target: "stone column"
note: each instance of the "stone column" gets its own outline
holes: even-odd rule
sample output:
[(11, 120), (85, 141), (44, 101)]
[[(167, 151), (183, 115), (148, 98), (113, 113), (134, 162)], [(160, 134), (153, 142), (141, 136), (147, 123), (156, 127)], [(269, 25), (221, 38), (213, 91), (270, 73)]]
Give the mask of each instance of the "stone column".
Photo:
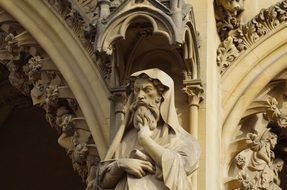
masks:
[[(187, 94), (189, 106), (189, 131), (192, 135), (194, 138), (198, 139), (198, 116), (199, 104), (203, 99), (203, 90), (202, 85), (200, 80), (184, 80), (183, 82), (184, 86), (183, 91)], [(198, 179), (197, 175), (197, 171), (195, 171), (191, 179), (192, 185), (192, 189), (196, 190), (197, 188), (198, 190), (198, 185), (197, 183)]]
[(172, 14), (172, 18), (174, 21), (174, 22), (178, 28), (181, 28), (182, 26), (182, 0), (170, 0), (170, 5)]
[(119, 126), (120, 126), (124, 119), (125, 113), (124, 105), (125, 105), (127, 99), (126, 96), (126, 91), (125, 87), (120, 87), (116, 88), (113, 88), (112, 90), (112, 94), (111, 98), (112, 102), (112, 108), (111, 117), (115, 116), (113, 117), (115, 118), (111, 118), (111, 121), (110, 140), (112, 140), (117, 131)]

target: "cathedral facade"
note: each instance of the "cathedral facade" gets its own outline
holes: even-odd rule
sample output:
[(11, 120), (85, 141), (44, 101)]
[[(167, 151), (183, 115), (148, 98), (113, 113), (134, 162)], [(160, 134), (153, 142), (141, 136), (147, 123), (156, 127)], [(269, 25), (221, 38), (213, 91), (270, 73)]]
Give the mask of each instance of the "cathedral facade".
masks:
[[(16, 189), (22, 186), (13, 186), (13, 182), (19, 177), (32, 183), (27, 189), (38, 189), (50, 185), (48, 189), (80, 189), (93, 190), (102, 189), (97, 184), (99, 177), (99, 167), (106, 159), (110, 149), (128, 112), (130, 77), (135, 72), (156, 68), (168, 74), (174, 80), (175, 107), (180, 126), (196, 140), (201, 150), (194, 156), (199, 158), (197, 166), (188, 177), (192, 190), (250, 190), (261, 189), (272, 190), (287, 189), (286, 177), (287, 173), (287, 66), (287, 0), (90, 0), (0, 0), (0, 145), (5, 154), (0, 158), (0, 169), (6, 174), (0, 177), (7, 185), (5, 189)], [(38, 165), (56, 165), (45, 178), (42, 182), (41, 173), (47, 169), (33, 170), (36, 166), (34, 158), (42, 154), (45, 158)], [(59, 149), (50, 153), (41, 150), (51, 148), (54, 142)], [(42, 125), (46, 128), (52, 127), (53, 131), (37, 131)], [(32, 143), (31, 139), (38, 137), (39, 143)], [(58, 172), (60, 181), (52, 178)], [(15, 164), (14, 158), (19, 158), (20, 165)], [(63, 154), (61, 159), (53, 156)], [(41, 139), (47, 139), (41, 145)]]

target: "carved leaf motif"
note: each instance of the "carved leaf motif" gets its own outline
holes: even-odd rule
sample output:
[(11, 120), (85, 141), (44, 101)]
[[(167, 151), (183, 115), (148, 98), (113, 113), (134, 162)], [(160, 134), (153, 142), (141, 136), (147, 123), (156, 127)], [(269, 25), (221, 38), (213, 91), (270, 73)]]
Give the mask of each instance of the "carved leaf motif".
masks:
[(23, 70), (26, 75), (29, 79), (30, 80), (34, 82), (34, 83), (39, 80), (41, 79), (41, 71), (42, 67), (40, 63), (41, 57), (39, 56), (35, 56), (37, 57), (31, 57), (33, 58), (29, 59), (28, 64), (27, 64), (23, 66)]
[[(273, 30), (277, 27), (282, 23), (287, 21), (287, 0), (280, 2), (270, 8), (261, 10), (259, 14), (249, 22), (246, 25), (240, 26), (236, 29), (229, 32), (228, 36), (219, 46), (217, 53), (217, 63), (221, 68), (221, 74), (223, 74), (228, 68), (244, 51), (248, 49), (259, 40), (259, 38), (265, 35)], [(229, 47), (235, 46), (238, 51), (227, 51), (221, 48), (226, 46), (227, 43)], [(228, 60), (224, 57), (232, 57), (231, 61), (225, 61)], [(230, 40), (230, 36), (234, 40), (232, 41)]]
[(239, 51), (242, 51), (247, 49), (253, 44), (254, 44), (259, 37), (257, 33), (256, 32), (256, 28), (254, 24), (251, 23), (253, 22), (250, 22), (245, 25), (241, 26), (240, 27), (240, 28), (234, 31), (231, 35), (233, 37), (234, 41), (235, 44)]
[(218, 56), (217, 57), (217, 62), (219, 66), (220, 64), (221, 70), (222, 68), (221, 72), (223, 72), (225, 67), (226, 68), (229, 67), (230, 63), (231, 63), (235, 60), (239, 53), (238, 49), (236, 47), (233, 42), (233, 38), (232, 37), (228, 37), (227, 40), (224, 41), (218, 49), (217, 52)]

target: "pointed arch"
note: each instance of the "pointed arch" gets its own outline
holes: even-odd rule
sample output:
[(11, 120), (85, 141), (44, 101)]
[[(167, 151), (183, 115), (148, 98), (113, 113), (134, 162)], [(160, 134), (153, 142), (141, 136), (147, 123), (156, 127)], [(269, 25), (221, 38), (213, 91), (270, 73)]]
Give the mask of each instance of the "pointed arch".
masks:
[(224, 167), (225, 169), (231, 158), (231, 154), (228, 149), (234, 137), (234, 131), (245, 112), (254, 99), (258, 94), (274, 77), (287, 68), (287, 38), (286, 34), (287, 30), (287, 25), (283, 25), (275, 31), (271, 33), (259, 42), (238, 59), (223, 76), (221, 89), (222, 95), (222, 129), (222, 151), (221, 155), (224, 156)]
[(59, 22), (60, 18), (45, 1), (39, 1), (29, 0), (25, 1), (12, 0), (8, 1), (1, 1), (0, 6), (15, 18), (34, 38), (48, 54), (51, 58), (67, 82), (79, 104), (92, 134), (100, 156), (103, 157), (108, 147), (108, 139), (109, 100), (108, 101), (109, 91), (105, 83), (102, 79), (99, 70), (77, 37), (75, 36), (64, 22)]

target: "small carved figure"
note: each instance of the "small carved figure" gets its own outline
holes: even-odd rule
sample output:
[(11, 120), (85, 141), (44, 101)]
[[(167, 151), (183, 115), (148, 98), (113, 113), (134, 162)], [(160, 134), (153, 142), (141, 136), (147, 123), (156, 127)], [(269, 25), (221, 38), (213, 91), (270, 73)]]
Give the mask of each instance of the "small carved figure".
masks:
[(240, 154), (235, 157), (236, 164), (239, 169), (243, 169), (245, 167), (246, 163), (246, 157)]
[(130, 83), (130, 89), (131, 93), (128, 100), (126, 117), (117, 134), (106, 156), (106, 160), (101, 163), (99, 167), (97, 183), (100, 189), (135, 190), (191, 190), (190, 183), (187, 176), (197, 169), (197, 165), (199, 156), (199, 150), (197, 142), (180, 126), (177, 116), (174, 104), (174, 91), (173, 80), (165, 73), (158, 69), (150, 69), (135, 73), (131, 76)]
[(281, 159), (278, 158), (274, 160), (273, 166), (274, 178), (273, 183), (274, 181), (273, 189), (275, 190), (279, 189), (277, 190), (281, 190), (280, 185), (281, 181), (279, 177), (279, 174), (282, 170), (284, 165), (284, 161)]
[(278, 175), (278, 171), (279, 173), (282, 169), (284, 161), (281, 162), (277, 159), (275, 159), (275, 155), (273, 151), (277, 143), (277, 134), (270, 132), (270, 129), (267, 129), (261, 136), (256, 135), (258, 134), (249, 133), (248, 136), (249, 139), (248, 142), (250, 144), (250, 148), (252, 152), (249, 164), (246, 171), (249, 175), (252, 180), (252, 184), (254, 184), (256, 188), (264, 190), (277, 190), (282, 189), (278, 186), (280, 185), (280, 181)]

